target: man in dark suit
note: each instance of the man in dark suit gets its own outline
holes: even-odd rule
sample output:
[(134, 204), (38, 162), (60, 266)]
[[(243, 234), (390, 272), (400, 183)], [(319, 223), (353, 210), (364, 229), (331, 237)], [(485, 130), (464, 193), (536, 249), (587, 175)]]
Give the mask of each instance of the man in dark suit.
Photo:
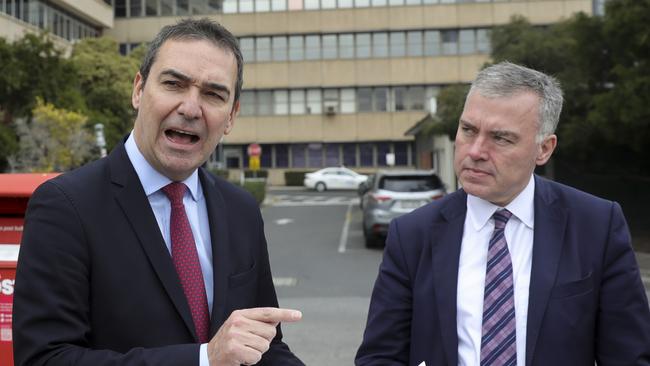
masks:
[(236, 38), (220, 25), (205, 19), (184, 21), (163, 28), (152, 44), (134, 81), (132, 103), (137, 112), (133, 133), (107, 157), (52, 180), (37, 189), (29, 204), (18, 265), (14, 303), (14, 345), (16, 365), (214, 365), (303, 365), (282, 341), (279, 323), (300, 320), (300, 311), (278, 308), (259, 208), (250, 195), (200, 168), (225, 134), (230, 132), (239, 109), (243, 62)]
[(556, 145), (555, 131), (562, 105), (562, 94), (558, 82), (542, 73), (506, 62), (489, 67), (479, 73), (468, 94), (457, 132), (454, 165), (462, 189), (392, 222), (371, 301), (363, 342), (356, 357), (356, 365), (528, 365), (650, 365), (650, 311), (630, 240), (628, 228), (619, 205), (533, 175), (534, 167), (547, 163)]

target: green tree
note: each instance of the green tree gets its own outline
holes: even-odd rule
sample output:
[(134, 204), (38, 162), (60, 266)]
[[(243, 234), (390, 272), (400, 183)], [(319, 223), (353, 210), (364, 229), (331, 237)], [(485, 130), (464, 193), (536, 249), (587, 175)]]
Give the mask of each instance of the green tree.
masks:
[(108, 38), (88, 38), (79, 42), (74, 48), (71, 59), (78, 71), (82, 93), (84, 95), (90, 124), (100, 123), (104, 124), (107, 143), (109, 150), (127, 133), (131, 130), (134, 114), (131, 102), (131, 90), (134, 77), (138, 69), (139, 61), (134, 57), (119, 55), (117, 42)]
[(462, 113), (466, 96), (469, 90), (469, 85), (461, 84), (452, 84), (441, 89), (437, 97), (437, 110), (435, 115), (432, 119), (432, 123), (425, 127), (425, 133), (430, 134), (447, 134), (451, 139), (455, 139), (456, 131), (458, 126), (458, 122)]
[(65, 171), (79, 166), (91, 159), (93, 138), (86, 127), (87, 117), (79, 113), (57, 108), (53, 104), (43, 102), (42, 98), (37, 98), (37, 103), (32, 112), (33, 116), (31, 122), (24, 118), (16, 120), (17, 130), (20, 141), (20, 147), (17, 154), (11, 157), (10, 161), (13, 166), (13, 170), (35, 172)]

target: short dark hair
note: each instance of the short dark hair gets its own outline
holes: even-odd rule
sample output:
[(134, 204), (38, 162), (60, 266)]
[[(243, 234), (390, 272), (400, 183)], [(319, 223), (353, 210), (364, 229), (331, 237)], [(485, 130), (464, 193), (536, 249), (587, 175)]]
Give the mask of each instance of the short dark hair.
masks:
[(200, 19), (183, 19), (175, 24), (164, 26), (149, 45), (139, 70), (143, 80), (142, 85), (146, 83), (148, 77), (152, 66), (156, 59), (160, 47), (168, 40), (206, 40), (211, 42), (222, 49), (232, 52), (236, 60), (237, 66), (237, 76), (234, 97), (236, 103), (239, 99), (243, 83), (243, 57), (236, 37), (220, 24), (207, 18)]

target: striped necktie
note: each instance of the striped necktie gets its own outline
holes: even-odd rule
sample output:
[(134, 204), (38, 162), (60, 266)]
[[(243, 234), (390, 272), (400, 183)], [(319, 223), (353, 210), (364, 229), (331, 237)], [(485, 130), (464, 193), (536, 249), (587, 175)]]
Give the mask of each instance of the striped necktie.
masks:
[(486, 271), (485, 288), (483, 308), (483, 315), (480, 366), (487, 366), (492, 365), (497, 366), (517, 365), (516, 351), (516, 330), (514, 297), (513, 274), (512, 264), (504, 233), (504, 229), (512, 213), (504, 209), (494, 213), (493, 217), (495, 224), (495, 228), (489, 243)]
[(200, 343), (207, 343), (209, 334), (209, 315), (204, 281), (196, 247), (189, 221), (186, 214), (183, 202), (183, 197), (187, 188), (183, 183), (173, 182), (161, 189), (167, 196), (171, 203), (171, 218), (170, 222), (171, 248), (173, 262), (189, 305), (197, 336)]

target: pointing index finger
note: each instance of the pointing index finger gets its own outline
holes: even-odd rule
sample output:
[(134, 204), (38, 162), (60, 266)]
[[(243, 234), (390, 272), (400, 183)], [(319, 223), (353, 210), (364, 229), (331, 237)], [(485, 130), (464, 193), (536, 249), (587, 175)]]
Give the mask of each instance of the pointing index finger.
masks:
[(293, 322), (299, 321), (302, 317), (302, 313), (297, 310), (280, 308), (266, 307), (264, 308), (254, 308), (242, 310), (244, 316), (248, 317), (248, 318), (268, 323)]

